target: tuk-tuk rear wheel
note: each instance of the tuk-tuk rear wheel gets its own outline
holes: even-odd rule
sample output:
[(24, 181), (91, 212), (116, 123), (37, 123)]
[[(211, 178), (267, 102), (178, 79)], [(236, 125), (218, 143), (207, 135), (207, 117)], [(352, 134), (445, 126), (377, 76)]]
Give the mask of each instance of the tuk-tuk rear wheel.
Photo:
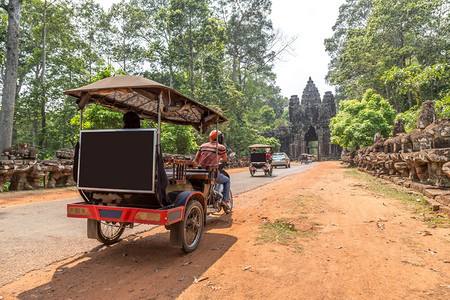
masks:
[(97, 229), (97, 240), (107, 245), (110, 245), (116, 243), (119, 239), (123, 233), (125, 229), (125, 224), (121, 222), (100, 221), (96, 221), (98, 222)]
[[(179, 226), (174, 226), (174, 223), (171, 227), (171, 235), (173, 234), (180, 235), (182, 249), (187, 253), (194, 251), (198, 246), (203, 232), (204, 226), (204, 215), (203, 208), (199, 201), (195, 200), (188, 201), (185, 211), (184, 219), (179, 224), (175, 224)], [(172, 230), (177, 231), (172, 233)]]

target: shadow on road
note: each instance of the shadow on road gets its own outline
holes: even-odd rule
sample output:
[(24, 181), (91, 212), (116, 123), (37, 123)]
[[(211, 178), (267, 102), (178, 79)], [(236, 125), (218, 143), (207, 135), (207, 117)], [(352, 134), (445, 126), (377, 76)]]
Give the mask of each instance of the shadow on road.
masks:
[[(202, 274), (217, 262), (237, 241), (236, 237), (228, 235), (209, 232), (213, 229), (231, 226), (231, 215), (219, 217), (208, 221), (199, 248), (192, 253), (186, 254), (178, 248), (174, 248), (169, 245), (169, 232), (160, 227), (150, 231), (147, 236), (130, 236), (112, 246), (99, 246), (81, 256), (65, 262), (58, 267), (54, 273), (50, 282), (17, 295), (19, 299), (66, 299), (70, 298), (75, 299), (124, 299), (175, 298), (194, 283), (195, 278), (202, 279)], [(206, 280), (197, 284), (206, 284)]]
[(275, 178), (279, 176), (280, 175), (278, 175), (274, 173), (273, 172), (271, 176), (266, 175), (263, 173), (255, 173), (254, 176), (251, 176), (249, 173), (249, 177), (258, 178), (258, 177), (267, 178)]

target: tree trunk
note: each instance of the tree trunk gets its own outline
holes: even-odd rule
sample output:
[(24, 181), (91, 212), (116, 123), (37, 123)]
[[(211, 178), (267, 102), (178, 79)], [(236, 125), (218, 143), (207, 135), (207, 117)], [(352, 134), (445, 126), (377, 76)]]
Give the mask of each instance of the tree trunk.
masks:
[(237, 59), (237, 47), (235, 44), (233, 47), (232, 56), (233, 54), (232, 61), (232, 79), (233, 83), (237, 84)]
[(410, 91), (407, 93), (409, 104), (409, 108), (412, 108), (413, 106), (413, 100), (412, 93)]
[(33, 138), (33, 147), (38, 147), (37, 140), (38, 142), (38, 120), (36, 116), (33, 120), (33, 126), (32, 130)]
[(40, 105), (41, 121), (41, 135), (39, 139), (38, 147), (42, 149), (45, 144), (46, 134), (46, 111), (45, 107), (46, 103), (46, 89), (45, 82), (46, 60), (46, 33), (47, 29), (46, 18), (47, 9), (48, 7), (47, 0), (45, 0), (44, 6), (43, 17), (43, 35), (42, 58), (42, 67), (40, 79), (41, 87), (41, 101)]
[(8, 14), (8, 27), (6, 51), (6, 60), (5, 77), (2, 94), (2, 107), (0, 115), (0, 155), (4, 148), (11, 146), (13, 128), (14, 110), (14, 106), (16, 94), (16, 90), (18, 70), (19, 37), (20, 8), (22, 0), (10, 0), (7, 6), (4, 1), (1, 1), (2, 8), (6, 10)]
[(173, 90), (174, 86), (173, 88), (174, 80), (174, 73), (172, 63), (169, 63), (169, 76), (170, 76), (169, 80), (170, 84), (170, 88), (172, 88)]
[(195, 94), (194, 79), (194, 55), (193, 44), (192, 37), (193, 39), (192, 30), (192, 21), (190, 18), (189, 23), (189, 46), (190, 66), (190, 80), (191, 94), (192, 98), (196, 99), (195, 98)]

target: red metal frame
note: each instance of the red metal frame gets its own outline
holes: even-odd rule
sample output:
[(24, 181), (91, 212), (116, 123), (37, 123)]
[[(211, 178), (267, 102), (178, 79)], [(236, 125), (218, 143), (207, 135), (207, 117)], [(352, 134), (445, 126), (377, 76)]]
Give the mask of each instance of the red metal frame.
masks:
[[(259, 169), (264, 170), (268, 170), (269, 168), (270, 167), (264, 166)], [(258, 170), (256, 167), (252, 166), (251, 167), (250, 165), (249, 170)]]
[[(82, 218), (110, 221), (121, 222), (136, 223), (140, 223), (158, 225), (169, 225), (176, 222), (181, 221), (184, 215), (185, 206), (181, 206), (169, 209), (149, 209), (130, 207), (108, 206), (87, 204), (83, 202), (67, 204), (67, 217)], [(152, 221), (136, 220), (135, 217), (138, 212), (145, 213), (160, 214), (160, 222)], [(108, 218), (100, 216), (100, 210), (113, 211), (122, 211), (122, 214), (120, 218)], [(69, 209), (72, 208), (85, 208), (89, 209), (91, 216), (81, 215), (69, 214)], [(180, 217), (169, 221), (168, 218), (170, 213), (176, 212), (180, 211)]]

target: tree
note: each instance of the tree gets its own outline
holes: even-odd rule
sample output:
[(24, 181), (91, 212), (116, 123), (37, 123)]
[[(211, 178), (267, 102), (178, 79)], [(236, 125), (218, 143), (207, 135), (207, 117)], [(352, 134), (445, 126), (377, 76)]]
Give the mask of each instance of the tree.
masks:
[(334, 85), (337, 85), (342, 93), (348, 98), (354, 98), (362, 95), (363, 92), (360, 88), (360, 84), (368, 70), (368, 62), (365, 62), (370, 52), (366, 52), (366, 44), (365, 31), (370, 13), (373, 7), (372, 0), (348, 0), (340, 7), (338, 18), (333, 28), (334, 33), (332, 37), (324, 40), (325, 48), (331, 58), (328, 73), (326, 77), (327, 81)]
[(395, 112), (388, 102), (372, 90), (368, 90), (361, 101), (357, 100), (349, 100), (340, 102), (340, 112), (330, 120), (331, 141), (351, 151), (356, 150), (362, 147), (373, 145), (373, 139), (376, 132), (380, 132), (382, 137), (389, 137), (394, 123)]
[[(71, 19), (74, 15), (75, 11), (70, 2), (63, 0), (51, 2), (39, 0), (31, 0), (24, 3), (22, 8), (19, 68), (19, 96), (16, 101), (16, 111), (15, 118), (19, 122), (15, 122), (13, 139), (32, 144), (39, 147), (39, 156), (48, 148), (49, 153), (59, 148), (66, 146), (71, 135), (68, 125), (73, 113), (75, 113), (75, 107), (66, 104), (62, 91), (87, 82), (91, 59), (84, 59), (84, 54), (90, 50), (89, 46), (78, 38), (76, 27), (72, 24)], [(55, 130), (46, 125), (49, 117), (56, 118), (62, 123), (59, 130)], [(52, 145), (48, 145), (49, 140)]]
[[(271, 28), (270, 15), (270, 0), (122, 0), (106, 12), (92, 0), (29, 0), (22, 4), (17, 96), (15, 103), (13, 133), (13, 142), (25, 142), (39, 146), (39, 158), (51, 157), (56, 149), (73, 145), (78, 130), (76, 107), (71, 99), (63, 96), (62, 91), (74, 88), (113, 74), (112, 68), (126, 68), (128, 73), (144, 76), (170, 86), (202, 103), (220, 110), (230, 121), (219, 128), (224, 134), (228, 149), (242, 154), (246, 153), (249, 142), (270, 142), (257, 134), (265, 130), (286, 124), (286, 109), (288, 100), (281, 96), (272, 67), (272, 61), (288, 46), (280, 41), (280, 36)], [(194, 151), (195, 145), (201, 142), (201, 137), (190, 129), (168, 126), (165, 151)], [(91, 106), (84, 111), (84, 126), (117, 128), (121, 126), (121, 115)], [(239, 63), (235, 65), (235, 78), (233, 78), (232, 49), (233, 42), (240, 50)], [(4, 47), (0, 47), (0, 70), (5, 66)], [(219, 18), (220, 12), (229, 5), (231, 14), (224, 18)], [(6, 13), (1, 13), (0, 18), (0, 28), (6, 28)], [(0, 45), (5, 45), (6, 41), (1, 35)], [(222, 3), (222, 6), (212, 6), (212, 3)], [(237, 20), (242, 20), (242, 28)], [(236, 22), (230, 22), (233, 17)]]
[(360, 98), (367, 89), (372, 88), (378, 93), (383, 95), (399, 110), (405, 110), (414, 105), (412, 91), (405, 94), (399, 94), (394, 91), (380, 79), (386, 71), (396, 68), (405, 70), (410, 66), (417, 65), (422, 69), (435, 64), (448, 62), (448, 49), (450, 44), (448, 1), (442, 0), (348, 0), (341, 6), (339, 17), (333, 29), (334, 33), (332, 37), (325, 40), (326, 49), (331, 57), (327, 79), (331, 84), (339, 86), (348, 98)]
[[(83, 112), (83, 125), (82, 129), (116, 129), (124, 127), (122, 122), (123, 114), (119, 112), (113, 110), (96, 104), (93, 104), (86, 107)], [(96, 75), (91, 78), (91, 83), (106, 78), (117, 75), (125, 75), (126, 73), (122, 70), (116, 70), (113, 66), (109, 65), (100, 65), (96, 71)], [(76, 115), (70, 120), (70, 124), (75, 128), (79, 128), (80, 122), (80, 115)], [(76, 135), (72, 137), (74, 144), (78, 137), (78, 130)]]
[(418, 106), (428, 99), (436, 99), (440, 91), (444, 91), (450, 89), (450, 67), (446, 64), (437, 64), (430, 66), (428, 66), (423, 69), (419, 66), (415, 64), (410, 65), (410, 66), (403, 68), (394, 67), (384, 73), (381, 78), (393, 93), (396, 93), (402, 95), (408, 95), (409, 103), (409, 107)]
[(225, 30), (221, 25), (219, 20), (213, 17), (212, 12), (208, 6), (207, 1), (203, 0), (172, 0), (170, 5), (168, 18), (171, 31), (173, 32), (170, 49), (174, 50), (172, 58), (179, 64), (188, 83), (187, 88), (191, 97), (197, 99), (197, 91), (200, 84), (207, 81), (205, 77), (215, 70), (214, 66), (220, 63), (220, 58), (224, 47), (223, 42), (225, 38)]
[(162, 129), (161, 144), (163, 152), (167, 153), (182, 154), (195, 154), (198, 149), (198, 145), (195, 141), (195, 136), (193, 128), (189, 126), (185, 126), (169, 124), (162, 124)]
[(10, 0), (7, 5), (5, 0), (1, 0), (0, 5), (8, 14), (8, 37), (6, 45), (6, 60), (5, 73), (3, 82), (2, 99), (2, 108), (0, 114), (0, 153), (5, 148), (11, 146), (13, 127), (14, 111), (14, 107), (17, 85), (18, 64), (19, 46), (19, 31), (20, 13), (22, 0)]
[[(417, 128), (417, 122), (420, 109), (419, 105), (417, 105), (402, 113), (397, 114), (396, 119), (402, 119), (405, 127), (405, 131), (408, 132)], [(450, 90), (443, 95), (441, 99), (435, 100), (435, 105), (436, 117), (441, 119), (446, 118), (450, 118)]]
[(138, 7), (124, 1), (118, 2), (120, 3), (113, 4), (107, 15), (103, 17), (106, 19), (101, 23), (103, 27), (102, 30), (106, 31), (110, 36), (110, 42), (107, 50), (114, 62), (118, 64), (120, 69), (131, 74), (143, 71), (142, 62), (145, 58), (145, 53), (139, 33), (144, 25), (144, 22), (146, 17), (143, 11)]

